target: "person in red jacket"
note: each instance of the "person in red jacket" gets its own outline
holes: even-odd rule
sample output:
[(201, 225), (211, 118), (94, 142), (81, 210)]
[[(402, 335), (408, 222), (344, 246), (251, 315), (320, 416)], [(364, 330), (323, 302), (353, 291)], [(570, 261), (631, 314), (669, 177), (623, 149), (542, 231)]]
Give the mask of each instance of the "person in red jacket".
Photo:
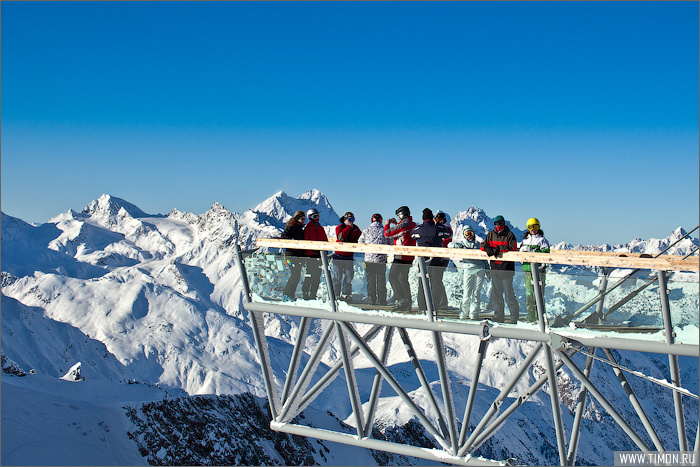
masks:
[[(320, 251), (316, 250), (306, 250), (306, 273), (304, 281), (302, 285), (302, 294), (304, 300), (312, 300), (316, 298), (317, 292), (320, 282), (320, 277), (322, 270), (322, 265), (320, 257)], [(312, 208), (307, 211), (307, 216), (309, 221), (304, 229), (304, 240), (328, 242), (328, 240), (326, 232), (319, 222), (319, 214), (316, 208)]]
[[(389, 280), (393, 291), (395, 303), (391, 311), (411, 311), (412, 298), (409, 281), (409, 271), (415, 257), (404, 255), (394, 255), (394, 257), (389, 275)], [(412, 230), (416, 227), (416, 223), (412, 219), (408, 206), (401, 206), (396, 211), (399, 222), (394, 218), (388, 219), (384, 227), (384, 233), (387, 238), (393, 239), (394, 245), (415, 246), (416, 242), (411, 236)]]
[[(492, 288), (492, 295), (494, 306), (494, 320), (498, 322), (504, 322), (504, 296), (510, 312), (510, 324), (516, 324), (519, 316), (519, 306), (513, 290), (514, 262), (510, 261), (502, 261), (490, 260)], [(481, 250), (486, 252), (488, 256), (498, 257), (504, 252), (518, 250), (516, 237), (506, 225), (503, 216), (499, 215), (494, 218), (494, 230), (489, 231), (481, 245)]]
[[(352, 280), (354, 276), (354, 253), (337, 251), (333, 256), (333, 286), (336, 297), (349, 303), (352, 301)], [(344, 216), (340, 218), (340, 223), (336, 228), (336, 237), (338, 242), (357, 243), (362, 231), (354, 224), (355, 218), (353, 212), (346, 212)]]

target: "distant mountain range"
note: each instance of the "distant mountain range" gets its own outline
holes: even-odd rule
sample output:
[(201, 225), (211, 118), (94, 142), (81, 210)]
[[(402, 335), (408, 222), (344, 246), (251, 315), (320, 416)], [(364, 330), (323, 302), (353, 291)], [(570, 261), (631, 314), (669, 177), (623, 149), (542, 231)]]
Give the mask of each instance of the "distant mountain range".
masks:
[[(70, 210), (39, 226), (2, 214), (2, 350), (4, 374), (2, 380), (2, 464), (187, 464), (212, 459), (212, 463), (314, 463), (332, 465), (407, 464), (428, 462), (311, 440), (304, 444), (278, 434), (261, 434), (255, 426), (265, 427), (265, 392), (232, 246), (236, 241), (245, 249), (253, 248), (257, 237), (277, 237), (296, 210), (317, 209), (330, 238), (339, 217), (323, 193), (311, 189), (295, 199), (281, 191), (242, 214), (230, 212), (218, 202), (201, 215), (174, 210), (166, 215), (152, 215), (119, 198), (103, 194), (79, 212)], [(558, 463), (552, 432), (549, 399), (541, 393), (522, 408), (516, 420), (523, 428), (507, 425), (482, 447), (479, 455), (501, 458), (513, 457), (526, 464)], [(636, 449), (629, 441), (610, 441), (626, 437), (592, 401), (586, 411), (590, 433), (579, 450), (581, 463), (605, 464), (613, 450)], [(478, 399), (475, 411), (484, 410), (506, 373), (521, 359), (529, 344), (499, 340), (490, 345), (490, 365), (482, 372), (483, 400)], [(377, 409), (383, 421), (375, 436), (430, 446), (430, 437), (417, 430), (398, 397), (385, 396)], [(205, 443), (206, 431), (182, 428), (184, 413), (199, 413), (199, 424), (213, 423), (218, 410), (237, 415), (238, 438), (249, 437), (235, 449), (224, 447), (232, 434), (216, 431), (220, 448), (212, 441), (207, 455), (195, 455), (190, 443)], [(308, 423), (342, 429), (350, 407), (341, 404), (347, 391), (340, 379), (329, 386), (317, 406), (302, 413)], [(283, 374), (298, 328), (298, 318), (270, 315), (265, 322), (274, 367)], [(634, 240), (625, 245), (592, 247), (557, 244), (556, 248), (619, 250), (655, 254), (685, 233), (679, 228), (666, 239)], [(493, 223), (483, 210), (473, 206), (450, 219), (457, 238), (469, 224), (482, 239)], [(448, 343), (454, 351), (455, 380), (470, 381), (472, 356), (471, 340), (455, 340)], [(655, 388), (637, 384), (659, 413), (660, 424), (673, 426), (671, 396), (651, 399)], [(665, 378), (666, 365), (652, 356), (641, 356), (634, 362), (656, 378)], [(624, 392), (611, 386), (617, 379), (608, 368), (595, 378), (625, 398)], [(688, 254), (699, 242), (688, 237), (667, 253)], [(572, 381), (561, 386), (571, 409), (578, 386)], [(683, 369), (685, 378), (698, 378), (697, 360)], [(529, 439), (516, 439), (518, 429), (528, 431)], [(409, 360), (396, 362), (412, 374)], [(337, 343), (332, 342), (329, 354), (338, 356)], [(245, 415), (254, 413), (255, 421), (245, 421)], [(510, 226), (519, 239), (523, 230)], [(463, 404), (466, 392), (455, 395)], [(334, 364), (330, 355), (323, 365)], [(672, 446), (673, 435), (664, 435)], [(46, 442), (59, 436), (62, 442)]]

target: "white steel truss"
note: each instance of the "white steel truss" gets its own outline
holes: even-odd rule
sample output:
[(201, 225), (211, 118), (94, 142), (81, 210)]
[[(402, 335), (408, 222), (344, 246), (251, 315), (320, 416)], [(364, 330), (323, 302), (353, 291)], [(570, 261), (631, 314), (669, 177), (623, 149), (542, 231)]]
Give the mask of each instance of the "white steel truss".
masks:
[[(475, 457), (474, 452), (520, 407), (548, 382), (560, 465), (575, 465), (583, 410), (589, 395), (598, 401), (642, 452), (661, 451), (665, 448), (622, 372), (615, 368), (619, 380), (653, 444), (649, 447), (589, 378), (598, 348), (607, 357), (607, 361), (616, 363), (610, 349), (668, 354), (672, 385), (681, 388), (677, 356), (700, 356), (698, 345), (675, 343), (671, 322), (666, 283), (666, 270), (684, 268), (667, 260), (656, 263), (666, 342), (657, 342), (631, 337), (568, 337), (547, 326), (543, 296), (537, 263), (531, 265), (538, 315), (538, 330), (500, 326), (492, 327), (487, 320), (479, 322), (445, 322), (436, 320), (424, 257), (418, 256), (419, 273), (425, 295), (428, 319), (342, 312), (336, 308), (327, 254), (319, 243), (265, 239), (264, 246), (302, 247), (320, 250), (331, 310), (252, 301), (246, 270), (239, 247), (235, 247), (244, 288), (245, 306), (249, 312), (272, 415), (271, 429), (278, 431), (459, 465), (508, 465), (508, 459), (492, 460)], [(473, 429), (469, 432), (477, 386), (488, 344), (497, 338), (516, 339), (534, 342), (534, 346)], [(435, 438), (442, 449), (415, 447), (371, 438), (381, 386), (388, 383), (426, 430)], [(345, 378), (355, 434), (340, 433), (291, 423), (340, 373), (341, 367)], [(452, 386), (445, 362), (444, 332), (478, 336), (472, 380), (462, 417), (458, 419), (453, 397)], [(271, 368), (268, 346), (263, 327), (263, 312), (301, 317), (299, 330), (283, 384), (278, 384)], [(418, 402), (412, 399), (386, 365), (392, 341), (398, 334), (427, 399)], [(556, 372), (565, 365), (582, 384), (569, 439), (565, 439)], [(433, 392), (409, 335), (409, 328), (431, 332), (439, 378), (440, 398)], [(363, 406), (353, 361), (358, 354), (363, 355), (376, 370), (367, 404)], [(544, 357), (546, 372), (506, 408), (504, 403), (513, 389), (541, 353)], [(673, 390), (673, 395), (680, 451), (688, 450), (681, 392)], [(316, 374), (322, 357), (333, 338), (338, 339), (341, 359), (318, 378)], [(321, 337), (302, 366), (302, 355), (313, 319), (322, 321), (324, 326)], [(570, 358), (579, 351), (587, 356), (585, 367), (580, 369)], [(362, 336), (356, 329), (358, 323), (372, 325)], [(362, 251), (367, 245), (352, 244), (344, 251)], [(432, 421), (420, 403), (426, 404), (437, 419)], [(343, 251), (344, 244), (333, 243), (333, 249)], [(607, 257), (603, 260), (608, 267), (616, 263)], [(651, 264), (647, 258), (640, 258), (644, 266)], [(697, 270), (696, 261), (691, 263), (690, 270)], [(591, 256), (586, 256), (586, 264), (592, 264)], [(699, 429), (694, 449), (698, 450)], [(374, 350), (369, 344), (378, 340)], [(542, 257), (526, 257), (529, 261)], [(604, 289), (598, 299), (605, 297)]]

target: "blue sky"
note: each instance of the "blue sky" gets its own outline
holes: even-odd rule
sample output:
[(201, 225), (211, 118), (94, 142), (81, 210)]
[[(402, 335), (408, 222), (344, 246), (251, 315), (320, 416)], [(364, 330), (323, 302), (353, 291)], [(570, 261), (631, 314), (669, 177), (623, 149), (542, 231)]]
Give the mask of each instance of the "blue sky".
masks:
[(359, 2), (305, 3), (279, 2), (3, 2), (1, 6), (2, 114), (1, 196), (3, 213), (40, 223), (70, 208), (79, 210), (104, 193), (123, 198), (150, 213), (166, 213), (175, 208), (200, 215), (216, 201), (239, 213), (281, 190), (294, 197), (314, 187), (325, 193), (337, 212), (354, 211), (362, 228), (375, 211), (389, 217), (399, 205), (408, 205), (418, 219), (424, 206), (452, 214), (476, 204), (492, 217), (500, 213), (521, 229), (529, 217), (538, 217), (549, 240), (585, 244), (622, 243), (636, 238), (664, 237), (680, 225), (688, 230), (699, 223), (699, 39), (697, 2)]

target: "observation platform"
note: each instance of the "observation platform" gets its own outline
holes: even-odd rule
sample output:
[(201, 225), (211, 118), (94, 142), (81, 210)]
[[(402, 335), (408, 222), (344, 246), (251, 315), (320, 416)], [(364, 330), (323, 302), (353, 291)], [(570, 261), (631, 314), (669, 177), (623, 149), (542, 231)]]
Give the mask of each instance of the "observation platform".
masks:
[[(271, 429), (458, 465), (507, 464), (509, 460), (476, 458), (474, 452), (523, 404), (548, 381), (557, 381), (564, 366), (581, 384), (582, 389), (568, 443), (564, 436), (557, 384), (550, 385), (550, 396), (560, 465), (574, 465), (586, 397), (595, 397), (642, 452), (665, 449), (687, 451), (683, 398), (698, 398), (680, 384), (678, 356), (699, 357), (699, 256), (647, 255), (555, 250), (550, 253), (505, 252), (496, 260), (514, 262), (513, 285), (518, 304), (518, 323), (495, 322), (489, 269), (465, 269), (465, 261), (493, 260), (479, 250), (415, 247), (260, 238), (255, 244), (259, 249), (239, 254), (239, 266), (245, 279), (246, 307), (250, 313), (273, 416)], [(636, 373), (618, 364), (610, 350), (667, 354), (670, 374), (663, 388), (673, 393), (679, 443), (671, 449), (665, 446), (627, 383), (623, 372)], [(533, 348), (475, 427), (469, 424), (486, 348), (498, 338), (533, 342)], [(408, 275), (412, 296), (411, 310), (392, 311), (392, 288), (387, 282), (388, 306), (368, 304), (364, 260), (364, 253), (377, 253), (416, 256)], [(386, 382), (413, 412), (426, 431), (435, 438), (438, 449), (398, 444), (371, 437), (382, 382)], [(343, 369), (352, 411), (347, 421), (353, 419), (354, 435), (301, 426), (290, 421), (306, 408)], [(462, 418), (456, 416), (452, 382), (443, 339), (448, 333), (475, 336), (473, 377)], [(323, 269), (316, 298), (304, 300), (299, 290), (294, 301), (282, 301), (282, 291), (290, 275), (285, 256), (279, 253), (285, 248), (320, 251), (321, 259), (310, 261), (308, 266)], [(263, 313), (300, 317), (299, 330), (286, 374), (273, 374), (265, 332)], [(613, 366), (645, 430), (641, 437), (589, 378), (594, 359)], [(398, 333), (409, 356), (425, 396), (418, 399), (404, 390), (386, 363), (392, 350), (391, 338)], [(354, 252), (352, 295), (339, 301), (332, 285), (330, 251)], [(431, 333), (439, 378), (428, 382), (406, 329)], [(477, 273), (484, 276), (478, 319), (460, 319), (464, 276)], [(536, 358), (544, 358), (546, 373), (506, 409), (501, 406)], [(436, 307), (431, 284), (431, 270), (424, 261), (433, 256), (452, 260), (441, 275), (446, 301)], [(359, 353), (377, 370), (374, 384), (364, 392), (359, 386), (354, 360)], [(324, 375), (315, 374), (332, 338), (340, 350), (340, 360)], [(312, 319), (324, 324), (323, 335), (312, 350), (307, 340)], [(526, 322), (526, 285), (532, 285), (537, 321)], [(580, 368), (571, 358), (578, 352), (586, 356), (586, 368)], [(520, 266), (525, 262), (533, 264), (533, 274), (527, 276)], [(424, 300), (418, 300), (419, 280), (423, 285)], [(304, 352), (309, 353), (305, 367), (301, 365)], [(359, 394), (371, 393), (364, 403)], [(543, 264), (545, 275), (534, 267)], [(385, 264), (387, 279), (391, 265)], [(361, 336), (359, 329), (370, 329)], [(697, 451), (699, 431), (694, 444)], [(378, 338), (383, 329), (384, 340)]]

